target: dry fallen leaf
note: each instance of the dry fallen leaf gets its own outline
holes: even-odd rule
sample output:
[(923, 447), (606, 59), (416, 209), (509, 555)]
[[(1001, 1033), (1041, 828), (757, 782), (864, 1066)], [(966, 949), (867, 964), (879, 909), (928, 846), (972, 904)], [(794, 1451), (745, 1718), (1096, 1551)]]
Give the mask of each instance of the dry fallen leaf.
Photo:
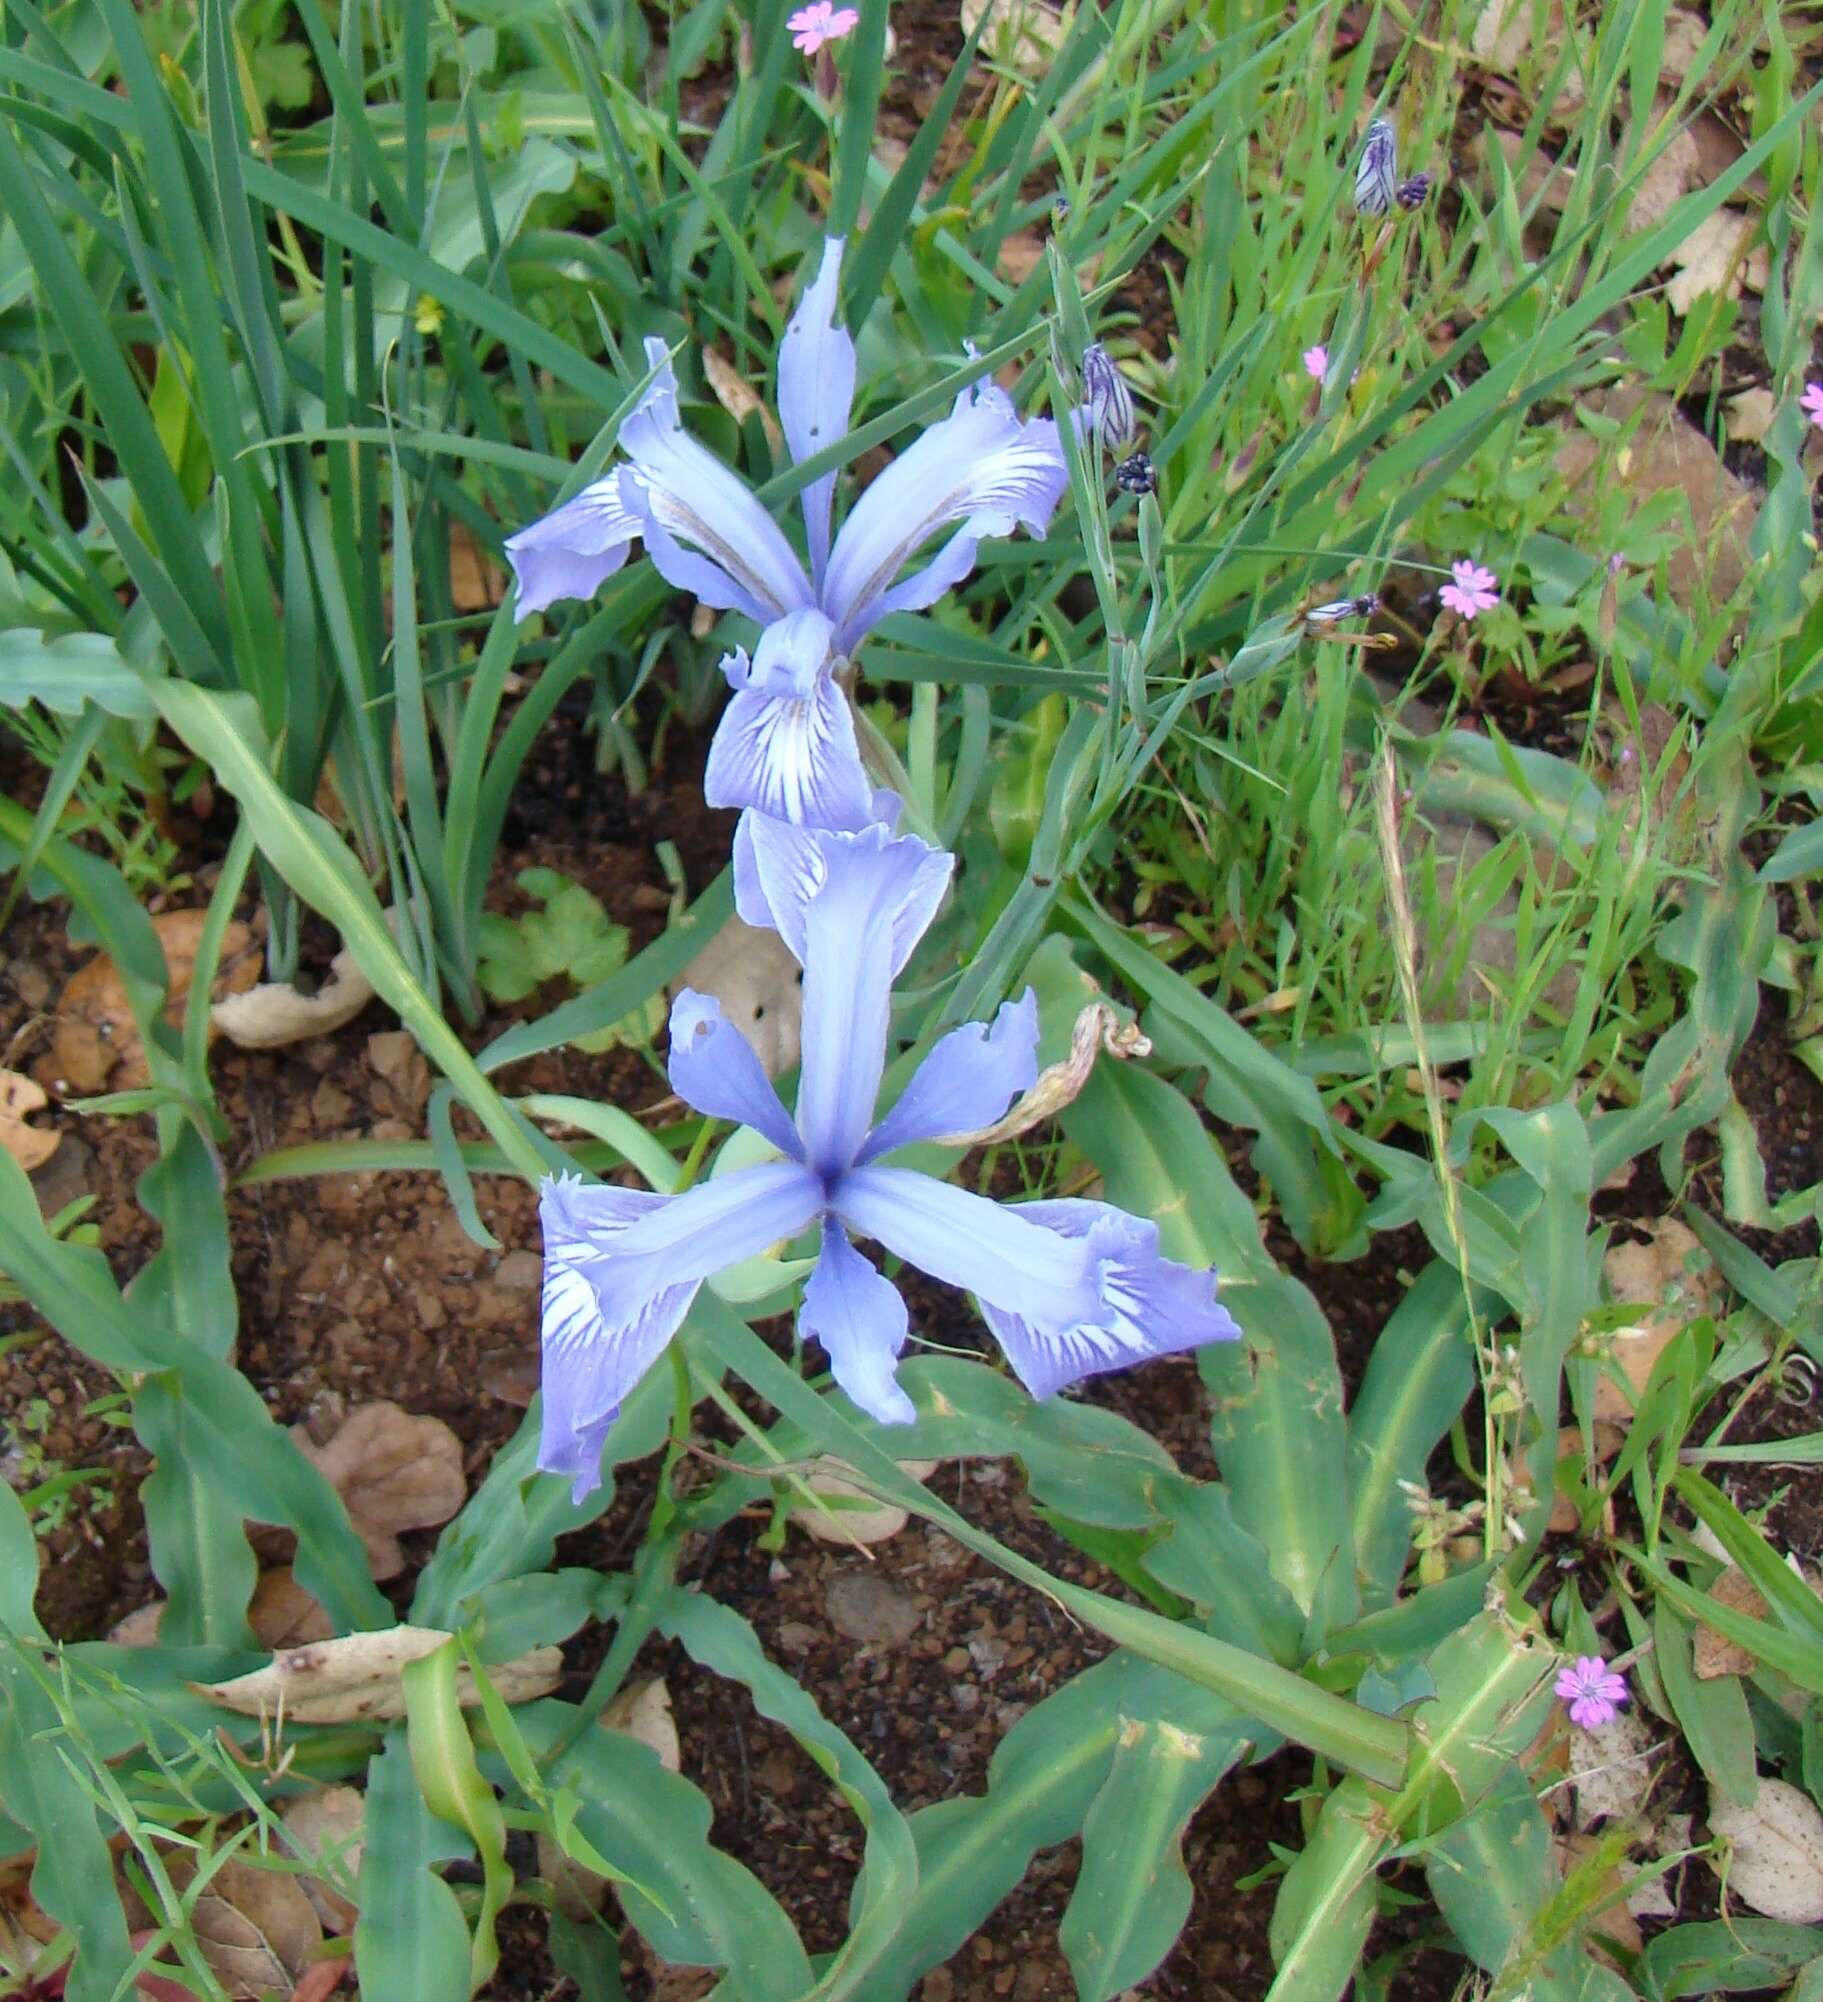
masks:
[(503, 580), (500, 572), (484, 553), (469, 528), (460, 521), (450, 524), (450, 580), (452, 605), (457, 612), (472, 612), (491, 609), (500, 602), (503, 591)]
[(1807, 1794), (1788, 1782), (1762, 1777), (1754, 1804), (1741, 1808), (1712, 1795), (1708, 1817), (1712, 1835), (1727, 1837), (1732, 1856), (1711, 1858), (1729, 1892), (1765, 1916), (1791, 1924), (1814, 1924), (1823, 1920), (1823, 1815)]
[[(100, 953), (72, 976), (54, 1010), (54, 1029), (48, 1058), (35, 1067), (40, 1080), (75, 1095), (143, 1086), (150, 1077), (123, 981), (112, 957)], [(168, 976), (167, 1022), (181, 1026), (207, 912), (200, 910), (166, 912), (150, 919), (166, 960)], [(217, 992), (241, 991), (257, 982), (259, 968), (252, 932), (236, 920), (224, 932), (216, 985)]]
[(653, 1751), (668, 1772), (681, 1773), (681, 1746), (666, 1683), (660, 1678), (652, 1678), (625, 1688), (602, 1709), (599, 1720), (603, 1727), (629, 1736)]
[(1604, 1258), (1604, 1274), (1610, 1294), (1618, 1302), (1637, 1304), (1648, 1310), (1638, 1322), (1614, 1331), (1613, 1355), (1632, 1390), (1632, 1398), (1604, 1372), (1596, 1382), (1594, 1418), (1625, 1426), (1631, 1423), (1635, 1403), (1665, 1347), (1693, 1320), (1720, 1310), (1721, 1282), (1695, 1234), (1675, 1218), (1660, 1219), (1648, 1243), (1620, 1242), (1613, 1245)]
[[(289, 1998), (312, 1953), (322, 1942), (322, 1926), (297, 1877), (284, 1870), (258, 1867), (231, 1857), (210, 1875), (207, 1886), (189, 1908), (195, 1937), (205, 1959), (230, 1996), (253, 2000), (274, 1993)], [(173, 1884), (180, 1891), (188, 1888), (197, 1873), (193, 1857), (175, 1850), (164, 1859)]]
[(961, 24), (965, 34), (972, 34), (980, 21), (991, 16), (980, 46), (987, 59), (1011, 66), (1031, 78), (1041, 78), (1049, 68), (1069, 29), (1067, 13), (1045, 0), (961, 0)]
[[(450, 1636), (442, 1630), (403, 1626), (362, 1632), (277, 1653), (267, 1667), (218, 1684), (191, 1684), (197, 1692), (243, 1715), (286, 1716), (299, 1723), (345, 1723), (393, 1720), (406, 1714), (400, 1678), (405, 1667), (436, 1651)], [(552, 1645), (487, 1669), (488, 1678), (505, 1702), (523, 1702), (549, 1693), (562, 1678), (562, 1650)], [(463, 1707), (473, 1707), (479, 1700), (466, 1663), (456, 1667), (457, 1698)]]
[(1756, 292), (1764, 292), (1771, 269), (1765, 243), (1747, 247), (1758, 226), (1753, 217), (1723, 208), (1703, 219), (1671, 256), (1677, 273), (1665, 286), (1665, 297), (1675, 313), (1685, 317), (1706, 293), (1723, 293), (1731, 299), (1740, 297), (1743, 282)]
[(365, 1804), (364, 1795), (350, 1786), (333, 1786), (287, 1800), (281, 1812), (287, 1842), (300, 1861), (319, 1866), (329, 1857), (335, 1863), (329, 1877), (308, 1873), (298, 1880), (325, 1929), (342, 1935), (351, 1931), (358, 1917), (358, 1906), (334, 1887), (334, 1881), (357, 1881), (362, 1859)]
[(749, 416), (758, 415), (769, 444), (775, 454), (783, 452), (784, 441), (778, 422), (760, 394), (735, 365), (706, 343), (700, 352), (706, 379), (717, 400), (738, 426), (744, 424)]
[[(802, 1476), (807, 1487), (815, 1494), (835, 1500), (839, 1505), (828, 1511), (803, 1502), (790, 1508), (790, 1520), (818, 1540), (845, 1545), (871, 1545), (898, 1534), (910, 1520), (906, 1510), (877, 1500), (857, 1479), (854, 1469), (839, 1458), (827, 1455), (816, 1458)], [(899, 1461), (899, 1470), (916, 1481), (925, 1482), (938, 1464), (935, 1460)], [(858, 1502), (863, 1506), (840, 1505)]]
[[(277, 1650), (333, 1637), (334, 1628), (327, 1612), (296, 1580), (291, 1568), (282, 1566), (261, 1571), (247, 1609), (247, 1618), (256, 1640), (267, 1650)], [(107, 1636), (111, 1644), (145, 1648), (158, 1643), (166, 1603), (159, 1599), (137, 1609), (118, 1622)]]
[[(1648, 142), (1658, 147), (1629, 204), (1626, 227), (1635, 234), (1658, 224), (1699, 178), (1701, 159), (1698, 143), (1693, 133), (1681, 126)], [(1669, 107), (1670, 99), (1661, 99), (1661, 105)]]
[(314, 994), (306, 995), (287, 982), (262, 983), (215, 1003), (210, 1013), (214, 1026), (240, 1047), (261, 1048), (279, 1047), (335, 1031), (356, 1017), (373, 997), (375, 991), (346, 948), (332, 960), (328, 978)]
[(335, 1486), (366, 1549), (374, 1577), (380, 1581), (399, 1575), (406, 1563), (395, 1532), (441, 1525), (460, 1509), (467, 1494), (460, 1441), (442, 1420), (409, 1414), (384, 1399), (351, 1412), (327, 1445), (318, 1446), (302, 1431), (293, 1431), (302, 1451)]
[(1529, 209), (1536, 198), (1542, 197), (1541, 208), (1552, 214), (1561, 214), (1568, 206), (1575, 188), (1575, 169), (1562, 165), (1540, 146), (1526, 156), (1522, 134), (1503, 129), (1485, 129), (1471, 141), (1470, 152), (1481, 168), (1481, 179), (1491, 195), (1498, 183), (1488, 164), (1494, 148), (1502, 155), (1509, 176), (1517, 177), (1516, 200), (1521, 211)]
[(1758, 443), (1768, 435), (1777, 409), (1777, 402), (1771, 390), (1766, 388), (1750, 388), (1728, 399), (1725, 406), (1728, 414), (1728, 435), (1731, 441), (1741, 443)]
[(1569, 1740), (1569, 1777), (1575, 1801), (1575, 1824), (1584, 1830), (1605, 1817), (1635, 1815), (1647, 1791), (1656, 1746), (1652, 1727), (1634, 1705), (1620, 1710), (1610, 1722), (1592, 1730), (1572, 1730)]
[[(1705, 1624), (1698, 1624), (1693, 1643), (1693, 1670), (1699, 1679), (1710, 1680), (1729, 1675), (1749, 1675), (1757, 1665), (1750, 1652)], [(1718, 1577), (1707, 1595), (1725, 1608), (1762, 1620), (1770, 1616), (1767, 1602), (1743, 1571), (1731, 1566)]]
[(674, 989), (688, 987), (716, 998), (726, 1019), (732, 1022), (756, 1051), (768, 1076), (775, 1076), (792, 1068), (799, 1058), (802, 1011), (801, 971), (777, 932), (750, 926), (738, 918), (731, 918), (684, 970)]
[(1606, 426), (1620, 426), (1623, 441), (1618, 447), (1579, 427), (1568, 434), (1555, 459), (1571, 496), (1566, 510), (1575, 516), (1593, 508), (1595, 495), (1619, 488), (1641, 506), (1663, 492), (1682, 492), (1690, 512), (1691, 538), (1670, 552), (1665, 567), (1673, 602), (1686, 611), (1730, 599), (1745, 577), (1759, 504), (1754, 489), (1723, 465), (1710, 439), (1683, 418), (1669, 398), (1632, 388), (1615, 388), (1583, 398), (1584, 406)]
[(34, 1128), (26, 1124), (26, 1115), (44, 1108), (48, 1102), (45, 1090), (31, 1079), (7, 1069), (0, 1069), (0, 1144), (28, 1174), (44, 1164), (60, 1145), (60, 1135), (55, 1132)]

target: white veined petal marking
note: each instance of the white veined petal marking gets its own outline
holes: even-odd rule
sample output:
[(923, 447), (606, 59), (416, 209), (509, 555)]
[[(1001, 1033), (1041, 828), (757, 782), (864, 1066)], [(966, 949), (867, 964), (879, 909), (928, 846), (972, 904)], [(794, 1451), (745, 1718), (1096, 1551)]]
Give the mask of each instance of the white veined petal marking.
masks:
[(654, 515), (674, 535), (695, 544), (761, 604), (783, 618), (793, 607), (780, 602), (778, 593), (747, 560), (665, 484), (636, 474), (645, 490)]
[(1385, 216), (1393, 205), (1397, 183), (1396, 136), (1392, 124), (1384, 118), (1375, 118), (1368, 127), (1354, 181), (1353, 200), (1357, 212), (1365, 216)]

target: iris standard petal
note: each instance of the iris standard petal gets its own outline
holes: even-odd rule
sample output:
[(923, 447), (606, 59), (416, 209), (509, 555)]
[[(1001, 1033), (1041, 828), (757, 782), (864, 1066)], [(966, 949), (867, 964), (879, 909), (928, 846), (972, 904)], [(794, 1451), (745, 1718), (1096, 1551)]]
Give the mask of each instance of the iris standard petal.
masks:
[(505, 550), (516, 578), (516, 616), (527, 617), (562, 599), (588, 597), (626, 562), (630, 545), (642, 533), (639, 518), (622, 504), (617, 472), (593, 483), (557, 509), (505, 540)]
[(541, 1431), (538, 1464), (543, 1471), (571, 1475), (578, 1503), (598, 1485), (601, 1445), (624, 1400), (671, 1338), (699, 1289), (696, 1281), (660, 1290), (624, 1321), (611, 1322), (602, 1314), (598, 1280), (612, 1261), (611, 1244), (632, 1223), (668, 1199), (652, 1193), (585, 1184), (567, 1176), (544, 1184), (540, 1206), (545, 1248), (541, 1328)]
[(941, 1038), (926, 1055), (894, 1106), (869, 1135), (858, 1157), (863, 1165), (904, 1145), (990, 1126), (1002, 1117), (1014, 1100), (1036, 1083), (1039, 1026), (1036, 991), (1029, 987), (1020, 999), (1003, 1004), (992, 1024), (967, 1023)]
[(799, 1318), (799, 1332), (815, 1338), (824, 1348), (837, 1383), (856, 1405), (883, 1424), (913, 1423), (916, 1409), (896, 1381), (895, 1366), (908, 1334), (908, 1314), (902, 1295), (849, 1242), (841, 1226), (832, 1219), (825, 1222), (821, 1255), (806, 1286)]
[(676, 1093), (697, 1111), (755, 1129), (791, 1160), (802, 1160), (802, 1147), (791, 1119), (751, 1045), (736, 1026), (723, 1017), (719, 1000), (687, 988), (680, 991), (671, 1007), (668, 1075)]
[(611, 1322), (628, 1321), (644, 1302), (668, 1288), (694, 1282), (760, 1253), (804, 1228), (823, 1206), (823, 1189), (817, 1178), (796, 1162), (786, 1159), (716, 1177), (660, 1202), (619, 1233), (595, 1280), (604, 1317)]
[(1051, 1325), (1068, 1326), (1093, 1313), (1097, 1304), (1087, 1246), (1070, 1243), (1018, 1211), (922, 1174), (880, 1166), (852, 1168), (832, 1190), (832, 1208), (859, 1236), (872, 1238), (932, 1276), (976, 1293), (977, 1298), (1011, 1304)]
[(1083, 1378), (1240, 1335), (1240, 1328), (1216, 1300), (1217, 1276), (1166, 1258), (1159, 1253), (1157, 1225), (1103, 1203), (1062, 1199), (1020, 1205), (1014, 1213), (1055, 1236), (1054, 1241), (1087, 1250), (1095, 1299), (1093, 1312), (1074, 1317), (1047, 1315), (1007, 1294), (980, 1301), (983, 1314), (1022, 1383), (1037, 1398)]
[[(779, 415), (794, 462), (801, 463), (847, 435), (857, 369), (854, 344), (835, 313), (844, 239), (826, 238), (817, 277), (804, 294), (781, 343), (778, 364)], [(831, 471), (804, 488), (800, 497), (805, 519), (813, 579), (820, 585), (827, 561), (835, 474)]]
[(740, 478), (684, 430), (678, 410), (676, 385), (663, 340), (647, 339), (647, 360), (658, 372), (644, 401), (622, 426), (619, 443), (633, 464), (620, 478), (621, 502), (640, 522), (650, 557), (666, 580), (715, 607), (742, 610), (763, 624), (811, 601), (810, 584), (782, 532)]
[[(737, 909), (747, 923), (776, 929), (802, 965), (807, 964), (806, 922), (810, 903), (823, 892), (833, 868), (872, 870), (885, 879), (877, 888), (889, 889), (892, 906), (889, 971), (896, 978), (929, 925), (946, 892), (956, 858), (911, 836), (897, 836), (877, 817), (857, 831), (811, 829), (756, 815), (744, 818), (736, 833), (735, 858)], [(873, 810), (897, 805), (896, 796), (881, 791), (872, 795)], [(870, 862), (836, 861), (850, 853), (877, 858)]]
[[(1054, 424), (1047, 420), (1020, 421), (1005, 394), (989, 382), (961, 394), (950, 416), (934, 425), (876, 478), (857, 502), (836, 540), (819, 598), (836, 625), (838, 649), (846, 655), (887, 610), (916, 608), (929, 603), (967, 573), (955, 567), (982, 536), (1008, 534), (1018, 522), (1042, 536), (1067, 482), (1067, 469)], [(904, 565), (939, 531), (956, 522), (968, 523), (967, 537), (957, 537), (929, 572), (890, 590)]]
[(725, 709), (713, 738), (704, 777), (704, 799), (709, 806), (751, 808), (766, 816), (811, 826), (856, 829), (868, 824), (872, 793), (861, 761), (848, 701), (831, 676), (824, 674), (808, 697), (776, 698), (751, 690), (735, 694)]

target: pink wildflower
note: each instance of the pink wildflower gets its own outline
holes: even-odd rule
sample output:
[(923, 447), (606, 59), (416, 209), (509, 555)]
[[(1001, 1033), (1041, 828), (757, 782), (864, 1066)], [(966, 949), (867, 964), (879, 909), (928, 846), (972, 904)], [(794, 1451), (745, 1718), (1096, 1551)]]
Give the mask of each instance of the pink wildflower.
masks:
[(826, 45), (845, 38), (860, 23), (859, 11), (851, 7), (835, 7), (830, 0), (813, 0), (813, 4), (802, 7), (788, 18), (786, 25), (792, 34), (793, 46), (807, 55), (815, 55)]
[(1492, 571), (1465, 560), (1452, 565), (1452, 582), (1442, 587), (1440, 598), (1445, 607), (1471, 621), (1479, 612), (1492, 609), (1498, 602), (1498, 579)]
[(1603, 1657), (1578, 1657), (1559, 1673), (1554, 1686), (1555, 1694), (1566, 1703), (1572, 1723), (1582, 1729), (1592, 1730), (1611, 1722), (1619, 1707), (1630, 1699), (1624, 1675), (1608, 1669)]
[(1304, 352), (1301, 358), (1304, 369), (1308, 376), (1320, 385), (1325, 381), (1329, 364), (1326, 347), (1319, 344), (1311, 347)]
[(1823, 428), (1823, 383), (1812, 383), (1807, 385), (1800, 399), (1800, 407), (1811, 423), (1819, 428)]

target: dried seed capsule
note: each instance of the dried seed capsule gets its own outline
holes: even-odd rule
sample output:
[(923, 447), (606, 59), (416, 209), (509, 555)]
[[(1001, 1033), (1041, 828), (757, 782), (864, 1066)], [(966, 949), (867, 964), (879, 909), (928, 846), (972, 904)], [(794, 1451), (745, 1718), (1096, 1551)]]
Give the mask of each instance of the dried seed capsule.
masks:
[(1156, 471), (1150, 457), (1142, 451), (1134, 453), (1116, 466), (1114, 474), (1115, 485), (1121, 492), (1138, 496), (1155, 492), (1157, 485)]

